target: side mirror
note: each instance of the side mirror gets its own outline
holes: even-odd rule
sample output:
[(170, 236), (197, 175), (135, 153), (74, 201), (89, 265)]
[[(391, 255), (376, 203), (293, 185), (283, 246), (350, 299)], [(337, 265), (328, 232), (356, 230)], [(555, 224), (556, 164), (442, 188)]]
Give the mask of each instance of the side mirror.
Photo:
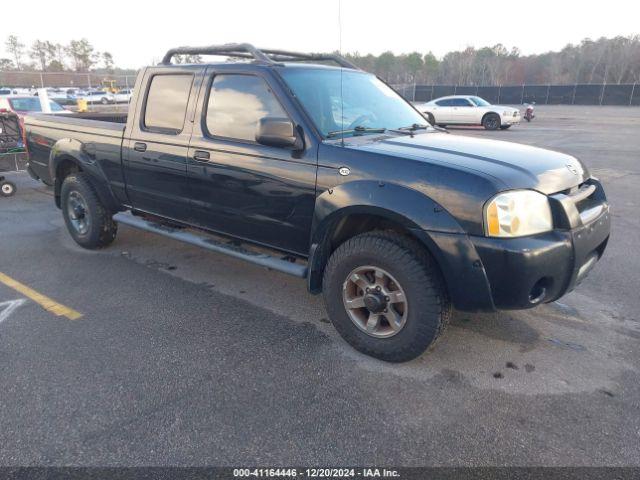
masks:
[(301, 140), (296, 133), (293, 123), (288, 118), (272, 117), (265, 117), (259, 120), (255, 137), (257, 142), (263, 145), (275, 147), (286, 148), (294, 147), (296, 149), (301, 149), (303, 145)]

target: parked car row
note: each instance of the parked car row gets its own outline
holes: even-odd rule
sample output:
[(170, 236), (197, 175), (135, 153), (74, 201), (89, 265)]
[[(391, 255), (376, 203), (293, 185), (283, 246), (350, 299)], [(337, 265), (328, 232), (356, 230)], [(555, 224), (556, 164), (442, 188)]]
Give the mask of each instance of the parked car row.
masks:
[[(104, 90), (94, 89), (64, 88), (46, 88), (47, 94), (50, 99), (61, 105), (71, 105), (76, 104), (78, 100), (83, 100), (90, 104), (100, 103), (100, 104), (129, 103), (131, 96), (131, 89), (123, 89), (114, 93)], [(20, 88), (0, 87), (0, 97), (17, 95), (24, 96), (38, 96), (38, 90), (33, 88)]]

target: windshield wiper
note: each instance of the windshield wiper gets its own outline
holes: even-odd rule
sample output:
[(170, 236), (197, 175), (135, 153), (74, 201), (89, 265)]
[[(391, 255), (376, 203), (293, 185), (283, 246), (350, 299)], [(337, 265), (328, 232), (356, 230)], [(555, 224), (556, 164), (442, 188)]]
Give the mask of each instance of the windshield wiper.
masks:
[(396, 129), (390, 129), (390, 131), (397, 133), (413, 135), (417, 130), (423, 130), (421, 129), (427, 130), (429, 125), (424, 125), (415, 123), (410, 126), (402, 127), (400, 127)]
[(427, 129), (428, 125), (415, 123), (410, 126), (406, 127), (401, 127), (396, 130), (405, 131), (414, 131), (422, 129)]
[(436, 131), (447, 132), (445, 133), (450, 133), (449, 131), (443, 128), (436, 125), (413, 124), (413, 125), (405, 127), (401, 127), (397, 129), (390, 129), (390, 131), (399, 133), (413, 135), (418, 130), (428, 130), (430, 126)]
[(369, 133), (383, 133), (387, 131), (387, 129), (382, 127), (374, 128), (365, 127), (361, 126), (358, 126), (352, 129), (339, 130), (328, 132), (327, 137), (330, 138), (341, 135), (351, 134), (355, 136), (360, 134)]

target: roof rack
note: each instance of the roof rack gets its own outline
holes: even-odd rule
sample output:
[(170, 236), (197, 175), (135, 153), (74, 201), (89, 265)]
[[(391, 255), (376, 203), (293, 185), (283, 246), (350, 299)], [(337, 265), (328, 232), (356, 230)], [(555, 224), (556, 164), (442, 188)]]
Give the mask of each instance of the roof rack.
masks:
[(201, 47), (179, 47), (168, 50), (162, 60), (162, 64), (166, 65), (170, 64), (173, 56), (178, 55), (222, 55), (230, 57), (243, 58), (253, 58), (257, 63), (267, 65), (277, 65), (283, 62), (306, 61), (332, 61), (343, 67), (351, 69), (360, 70), (357, 66), (343, 57), (337, 54), (301, 53), (281, 50), (265, 49), (259, 49), (248, 43), (242, 43), (240, 44), (234, 44), (216, 45)]

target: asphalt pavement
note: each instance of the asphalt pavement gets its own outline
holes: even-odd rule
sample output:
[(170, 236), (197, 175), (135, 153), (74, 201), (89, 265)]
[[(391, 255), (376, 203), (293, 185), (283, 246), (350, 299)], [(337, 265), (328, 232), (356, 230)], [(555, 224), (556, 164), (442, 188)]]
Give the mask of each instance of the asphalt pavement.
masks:
[[(450, 129), (454, 135), (471, 135), (532, 144), (577, 155), (604, 184), (612, 205), (613, 231), (606, 255), (579, 288), (557, 302), (527, 311), (477, 315), (456, 313), (449, 329), (432, 350), (415, 361), (398, 365), (384, 363), (356, 353), (329, 325), (320, 297), (309, 295), (302, 280), (122, 226), (115, 242), (104, 251), (83, 251), (68, 235), (49, 189), (22, 174), (10, 175), (18, 184), (17, 196), (0, 199), (0, 273), (31, 289), (31, 293), (0, 283), (0, 465), (134, 466), (145, 465), (317, 465), (473, 466), (482, 465), (640, 465), (639, 307), (640, 265), (640, 107), (538, 107), (535, 121), (495, 133), (473, 128)], [(48, 297), (53, 306), (48, 310), (32, 299), (33, 292)], [(63, 306), (82, 315), (74, 320), (60, 313)]]

